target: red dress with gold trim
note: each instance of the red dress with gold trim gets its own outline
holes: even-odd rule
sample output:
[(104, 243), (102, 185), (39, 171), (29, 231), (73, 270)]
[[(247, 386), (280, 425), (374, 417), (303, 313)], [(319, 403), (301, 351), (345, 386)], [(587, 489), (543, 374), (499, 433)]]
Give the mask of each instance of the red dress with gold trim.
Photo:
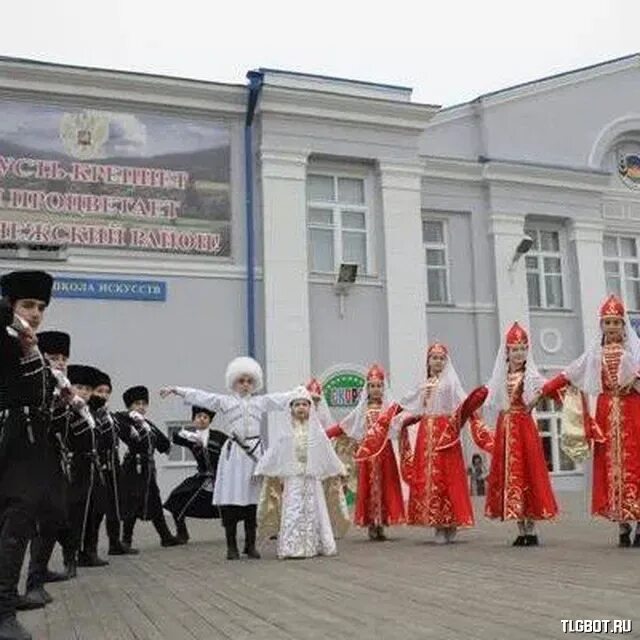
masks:
[[(354, 523), (358, 526), (364, 527), (373, 526), (390, 526), (405, 523), (404, 503), (395, 453), (391, 443), (387, 438), (379, 454), (372, 458), (358, 461), (358, 480), (354, 518)], [(371, 405), (367, 408), (366, 417), (366, 431), (363, 440), (366, 440), (377, 427), (377, 423), (383, 409), (382, 405)], [(336, 425), (328, 430), (326, 434), (331, 437), (338, 435), (343, 431)]]
[[(592, 514), (618, 522), (640, 521), (640, 396), (633, 386), (620, 387), (618, 383), (618, 372), (624, 349), (620, 343), (611, 343), (603, 346), (601, 371), (603, 392), (597, 397), (596, 422), (603, 437), (593, 440), (593, 459)], [(543, 395), (550, 395), (570, 384), (569, 380), (562, 374), (547, 382), (543, 389)]]
[[(493, 437), (489, 437), (485, 428), (478, 421), (472, 422), (472, 434), (478, 445), (492, 455), (485, 508), (485, 515), (490, 518), (505, 520), (540, 520), (553, 518), (559, 511), (552, 488), (537, 425), (528, 411), (523, 400), (524, 371), (507, 374), (507, 391), (510, 409), (500, 412)], [(478, 410), (485, 399), (488, 391), (486, 386), (473, 392), (467, 402), (470, 411)]]
[[(411, 525), (434, 527), (472, 527), (474, 520), (460, 438), (460, 424), (457, 413), (452, 416), (445, 415), (429, 416), (409, 416), (403, 420), (400, 437), (401, 469), (402, 477), (410, 488), (407, 510), (407, 523)], [(412, 452), (407, 426), (418, 422), (418, 426), (414, 450)], [(430, 378), (425, 386), (428, 395), (434, 392), (438, 383), (438, 378)]]

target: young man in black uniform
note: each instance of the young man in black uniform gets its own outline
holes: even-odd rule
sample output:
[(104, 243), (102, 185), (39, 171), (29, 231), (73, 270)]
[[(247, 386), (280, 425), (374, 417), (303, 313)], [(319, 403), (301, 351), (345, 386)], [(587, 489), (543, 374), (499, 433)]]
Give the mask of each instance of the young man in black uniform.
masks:
[(97, 451), (105, 483), (105, 499), (104, 510), (96, 513), (96, 518), (91, 521), (85, 544), (90, 553), (96, 553), (100, 526), (103, 519), (106, 515), (106, 526), (109, 543), (109, 555), (137, 554), (137, 550), (127, 549), (120, 542), (121, 522), (120, 493), (121, 477), (119, 449), (119, 440), (117, 424), (107, 405), (111, 395), (112, 389), (111, 378), (105, 373), (99, 370), (95, 383), (96, 383), (90, 403), (96, 423)]
[[(38, 534), (32, 539), (30, 547), (30, 558), (26, 590), (26, 595), (19, 601), (18, 610), (40, 608), (50, 602), (50, 597), (43, 587), (45, 583), (62, 581), (74, 577), (76, 573), (71, 534), (68, 521), (68, 505), (69, 461), (66, 449), (66, 434), (68, 405), (58, 395), (53, 408), (54, 420), (51, 433), (60, 458), (60, 463), (63, 473), (59, 479), (60, 483), (58, 490), (62, 496), (65, 507), (65, 522), (55, 530), (46, 521), (40, 520)], [(66, 376), (67, 364), (70, 353), (70, 335), (59, 331), (45, 331), (37, 334), (38, 347), (51, 367)], [(66, 573), (57, 573), (49, 570), (48, 566), (55, 546), (56, 541), (62, 546)]]
[[(99, 461), (97, 445), (97, 435), (93, 411), (90, 417), (76, 413), (72, 416), (67, 437), (67, 446), (71, 454), (71, 477), (69, 499), (71, 526), (79, 567), (98, 567), (105, 566), (109, 563), (97, 556), (97, 540), (94, 548), (88, 548), (87, 544), (92, 524), (96, 521), (99, 513), (103, 512), (105, 503), (105, 479)], [(68, 377), (76, 394), (91, 407), (91, 399), (98, 377), (98, 369), (85, 365), (69, 365), (68, 370)]]
[(190, 450), (197, 464), (197, 472), (183, 481), (172, 491), (164, 505), (165, 509), (172, 513), (175, 521), (178, 539), (184, 543), (188, 542), (189, 535), (186, 523), (186, 517), (209, 519), (220, 518), (219, 508), (213, 505), (213, 492), (218, 462), (223, 444), (227, 440), (227, 436), (221, 432), (210, 428), (215, 414), (205, 408), (194, 406), (192, 412), (193, 431), (185, 429), (173, 434), (172, 443)]
[(115, 413), (120, 439), (127, 445), (128, 450), (124, 457), (122, 467), (121, 501), (123, 524), (123, 545), (127, 550), (131, 549), (134, 527), (137, 519), (151, 520), (160, 537), (162, 546), (167, 547), (176, 545), (181, 543), (170, 531), (166, 522), (157, 482), (154, 456), (155, 452), (168, 453), (172, 442), (154, 425), (146, 417), (149, 401), (149, 392), (145, 386), (136, 386), (126, 390), (123, 395), (123, 401), (128, 411)]
[[(45, 513), (53, 519), (58, 513), (61, 518), (64, 511), (60, 496), (51, 488), (57, 483), (61, 473), (58, 455), (50, 439), (51, 413), (55, 380), (37, 347), (36, 332), (41, 324), (51, 296), (53, 280), (49, 274), (39, 271), (15, 271), (0, 278), (2, 297), (0, 301), (0, 640), (30, 640), (33, 636), (16, 620), (17, 588), (21, 569), (29, 540), (34, 536), (38, 519)], [(13, 323), (17, 331), (8, 329)]]

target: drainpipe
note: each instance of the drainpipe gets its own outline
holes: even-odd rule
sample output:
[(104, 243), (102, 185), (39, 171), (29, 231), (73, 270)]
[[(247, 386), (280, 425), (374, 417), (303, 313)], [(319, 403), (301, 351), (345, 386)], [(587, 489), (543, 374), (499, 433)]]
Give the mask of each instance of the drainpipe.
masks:
[(246, 208), (246, 237), (247, 269), (247, 296), (246, 315), (247, 325), (247, 352), (250, 357), (255, 357), (255, 240), (254, 217), (254, 179), (253, 170), (254, 166), (253, 147), (253, 122), (256, 107), (263, 83), (263, 73), (256, 71), (249, 71), (247, 75), (248, 83), (248, 95), (244, 134), (245, 176)]

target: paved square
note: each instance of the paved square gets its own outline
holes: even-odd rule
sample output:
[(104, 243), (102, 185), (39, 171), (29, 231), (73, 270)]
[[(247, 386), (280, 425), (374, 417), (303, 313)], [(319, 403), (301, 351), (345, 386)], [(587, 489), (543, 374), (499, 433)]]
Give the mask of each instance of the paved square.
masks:
[(38, 640), (288, 640), (335, 639), (534, 640), (563, 637), (561, 619), (632, 619), (638, 629), (623, 637), (640, 637), (640, 549), (617, 549), (617, 529), (609, 523), (586, 519), (583, 494), (560, 494), (563, 512), (559, 521), (541, 526), (543, 546), (538, 548), (511, 548), (516, 526), (485, 521), (480, 500), (475, 502), (478, 529), (462, 532), (457, 543), (443, 547), (434, 545), (432, 531), (412, 528), (393, 528), (390, 542), (369, 543), (364, 532), (353, 529), (339, 544), (338, 558), (276, 561), (273, 545), (265, 550), (261, 561), (226, 562), (223, 531), (219, 523), (190, 521), (193, 542), (186, 546), (162, 550), (150, 523), (137, 526), (137, 542), (142, 554), (132, 558), (114, 557), (106, 569), (83, 569), (77, 580), (48, 586), (56, 601), (43, 611), (27, 613), (20, 617)]

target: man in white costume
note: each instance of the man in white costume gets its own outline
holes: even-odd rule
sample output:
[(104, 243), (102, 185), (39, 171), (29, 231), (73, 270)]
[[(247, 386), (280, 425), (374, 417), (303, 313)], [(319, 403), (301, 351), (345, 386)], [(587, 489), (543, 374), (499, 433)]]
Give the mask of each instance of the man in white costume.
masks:
[(163, 398), (173, 394), (183, 398), (186, 405), (203, 407), (216, 413), (217, 428), (229, 437), (221, 451), (213, 497), (213, 504), (219, 506), (226, 534), (228, 559), (235, 560), (240, 557), (236, 539), (237, 522), (245, 520), (245, 544), (244, 553), (250, 558), (260, 558), (256, 545), (256, 514), (261, 486), (260, 480), (254, 477), (255, 467), (262, 454), (261, 421), (266, 412), (286, 409), (291, 397), (290, 393), (254, 395), (263, 388), (263, 372), (258, 362), (248, 357), (238, 357), (228, 364), (226, 375), (226, 384), (231, 394), (218, 394), (196, 389), (180, 387), (165, 387), (159, 392)]
[(282, 483), (282, 509), (277, 551), (279, 559), (292, 558), (308, 558), (320, 555), (335, 555), (336, 547), (322, 483), (324, 479), (346, 474), (346, 470), (334, 451), (315, 410), (312, 406), (312, 396), (303, 385), (292, 391), (290, 402), (291, 413), (286, 422), (278, 432), (277, 440), (269, 448), (256, 466), (255, 475), (281, 479)]

